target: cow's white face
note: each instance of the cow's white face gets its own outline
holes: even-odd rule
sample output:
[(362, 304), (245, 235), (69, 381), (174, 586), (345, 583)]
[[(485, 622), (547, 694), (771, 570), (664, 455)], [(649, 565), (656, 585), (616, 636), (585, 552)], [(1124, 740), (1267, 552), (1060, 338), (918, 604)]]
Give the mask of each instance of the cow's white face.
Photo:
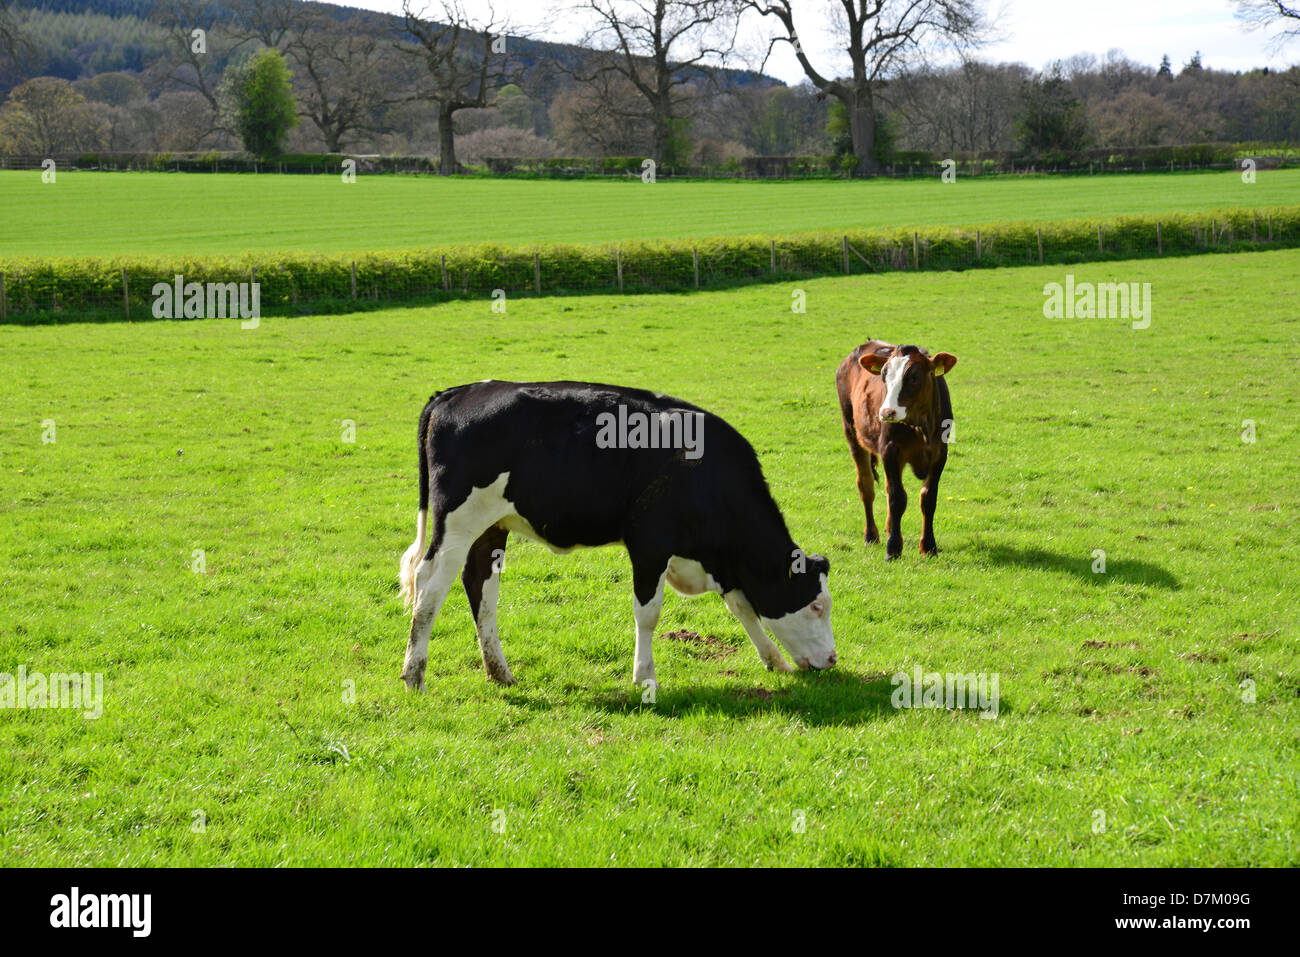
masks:
[(796, 665), (803, 669), (824, 669), (832, 667), (837, 661), (831, 623), (831, 600), (827, 587), (827, 576), (823, 573), (820, 577), (820, 592), (813, 602), (795, 611), (774, 619), (759, 616), (761, 623), (779, 642)]
[(893, 356), (885, 357), (878, 353), (863, 353), (858, 362), (869, 375), (880, 375), (883, 393), (877, 413), (878, 419), (884, 423), (906, 423), (924, 415), (932, 406), (934, 391), (934, 380), (949, 372), (957, 360), (951, 353), (941, 352), (929, 356), (915, 346), (896, 347)]
[(882, 422), (906, 421), (908, 405), (903, 399), (904, 384), (911, 386), (908, 390), (909, 394), (915, 393), (920, 370), (913, 370), (909, 373), (912, 358), (909, 354), (891, 357), (881, 371), (885, 389), (885, 395), (878, 416)]

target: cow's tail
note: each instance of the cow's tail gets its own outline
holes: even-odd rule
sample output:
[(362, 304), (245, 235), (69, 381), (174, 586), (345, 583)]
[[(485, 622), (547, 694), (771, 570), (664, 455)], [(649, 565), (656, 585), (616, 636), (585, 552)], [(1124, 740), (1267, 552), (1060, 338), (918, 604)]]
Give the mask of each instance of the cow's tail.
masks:
[(416, 597), (416, 571), (426, 548), (428, 540), (429, 466), (426, 442), (432, 407), (432, 398), (422, 412), (419, 422), (417, 439), (419, 471), (419, 509), (417, 515), (417, 527), (415, 540), (402, 557), (399, 571), (400, 593), (406, 610), (412, 610)]

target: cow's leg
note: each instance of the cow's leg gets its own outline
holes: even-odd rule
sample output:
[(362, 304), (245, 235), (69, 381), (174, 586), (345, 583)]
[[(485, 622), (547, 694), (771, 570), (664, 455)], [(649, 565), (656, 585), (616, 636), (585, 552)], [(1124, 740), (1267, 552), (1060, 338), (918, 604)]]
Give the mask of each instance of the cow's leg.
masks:
[(663, 561), (639, 562), (634, 561), (633, 574), (634, 598), (634, 614), (636, 629), (633, 681), (640, 687), (657, 687), (652, 649), (652, 641), (662, 608), (667, 561), (666, 557)]
[(879, 540), (879, 533), (873, 516), (875, 457), (858, 439), (856, 427), (847, 413), (844, 422), (844, 432), (855, 466), (857, 477), (857, 485), (866, 516), (864, 539), (868, 545)]
[(887, 500), (888, 504), (886, 554), (887, 561), (898, 558), (902, 553), (901, 519), (907, 504), (907, 495), (903, 486), (898, 450), (895, 445), (886, 448), (882, 458), (885, 475)]
[(859, 445), (854, 451), (854, 457), (857, 474), (858, 489), (863, 503), (866, 519), (864, 534), (864, 541), (868, 544), (878, 542), (880, 537), (874, 518), (874, 489), (875, 455)]
[(933, 518), (937, 503), (939, 482), (946, 463), (946, 453), (941, 453), (936, 458), (920, 491), (920, 505), (923, 517), (923, 527), (920, 548), (921, 553), (927, 555), (937, 554), (939, 550), (936, 543), (933, 527)]
[(449, 541), (445, 536), (436, 534), (427, 555), (417, 566), (415, 574), (416, 596), (407, 651), (401, 676), (409, 689), (423, 691), (428, 645), (434, 621), (455, 579), (456, 573), (464, 562), (470, 546), (462, 540)]
[(742, 592), (738, 590), (732, 590), (722, 596), (728, 608), (741, 624), (767, 669), (775, 671), (789, 672), (795, 670), (783, 657), (778, 647), (769, 637), (763, 629), (754, 610)]
[(469, 551), (462, 574), (462, 580), (475, 624), (478, 641), (486, 674), (492, 680), (504, 685), (512, 685), (516, 683), (505, 660), (499, 640), (496, 619), (501, 567), (508, 532), (493, 525), (479, 537)]

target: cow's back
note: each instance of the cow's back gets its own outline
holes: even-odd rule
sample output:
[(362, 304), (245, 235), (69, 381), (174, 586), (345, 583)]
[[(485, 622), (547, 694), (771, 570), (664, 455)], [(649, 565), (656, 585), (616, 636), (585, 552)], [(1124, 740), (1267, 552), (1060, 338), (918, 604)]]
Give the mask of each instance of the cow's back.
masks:
[[(766, 490), (753, 448), (726, 421), (690, 403), (644, 390), (582, 382), (515, 383), (491, 380), (440, 392), (430, 403), (429, 456), (431, 469), (482, 488), (509, 472), (505, 495), (544, 540), (560, 548), (604, 544), (622, 540), (630, 518), (660, 515), (705, 537), (729, 504), (729, 494), (758, 482)], [(602, 447), (598, 440), (607, 414), (618, 424), (638, 413), (647, 417), (674, 412), (680, 417), (698, 416), (703, 438), (700, 458), (689, 459), (684, 448)]]

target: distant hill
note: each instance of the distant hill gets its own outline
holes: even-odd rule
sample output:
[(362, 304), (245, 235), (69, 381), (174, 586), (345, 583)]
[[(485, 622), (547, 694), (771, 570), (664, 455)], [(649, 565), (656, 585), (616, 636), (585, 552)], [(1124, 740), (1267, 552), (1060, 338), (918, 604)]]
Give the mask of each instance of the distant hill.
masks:
[[(42, 18), (42, 35), (37, 37), (40, 55), (26, 74), (59, 76), (73, 80), (115, 70), (139, 72), (161, 53), (162, 46), (150, 21), (156, 7), (165, 5), (151, 0), (13, 0), (14, 12), (37, 11), (61, 16)], [(573, 67), (588, 51), (576, 45), (517, 37), (511, 47), (527, 71), (543, 60)], [(342, 21), (355, 16), (379, 30), (405, 34), (401, 16), (345, 6), (292, 0), (295, 5), (315, 7)], [(733, 89), (756, 84), (766, 86), (783, 85), (778, 79), (746, 70), (728, 69), (719, 72), (720, 85)], [(195, 26), (208, 28), (232, 18), (227, 5), (209, 2)], [(5, 92), (27, 76), (0, 76), (0, 92)]]

